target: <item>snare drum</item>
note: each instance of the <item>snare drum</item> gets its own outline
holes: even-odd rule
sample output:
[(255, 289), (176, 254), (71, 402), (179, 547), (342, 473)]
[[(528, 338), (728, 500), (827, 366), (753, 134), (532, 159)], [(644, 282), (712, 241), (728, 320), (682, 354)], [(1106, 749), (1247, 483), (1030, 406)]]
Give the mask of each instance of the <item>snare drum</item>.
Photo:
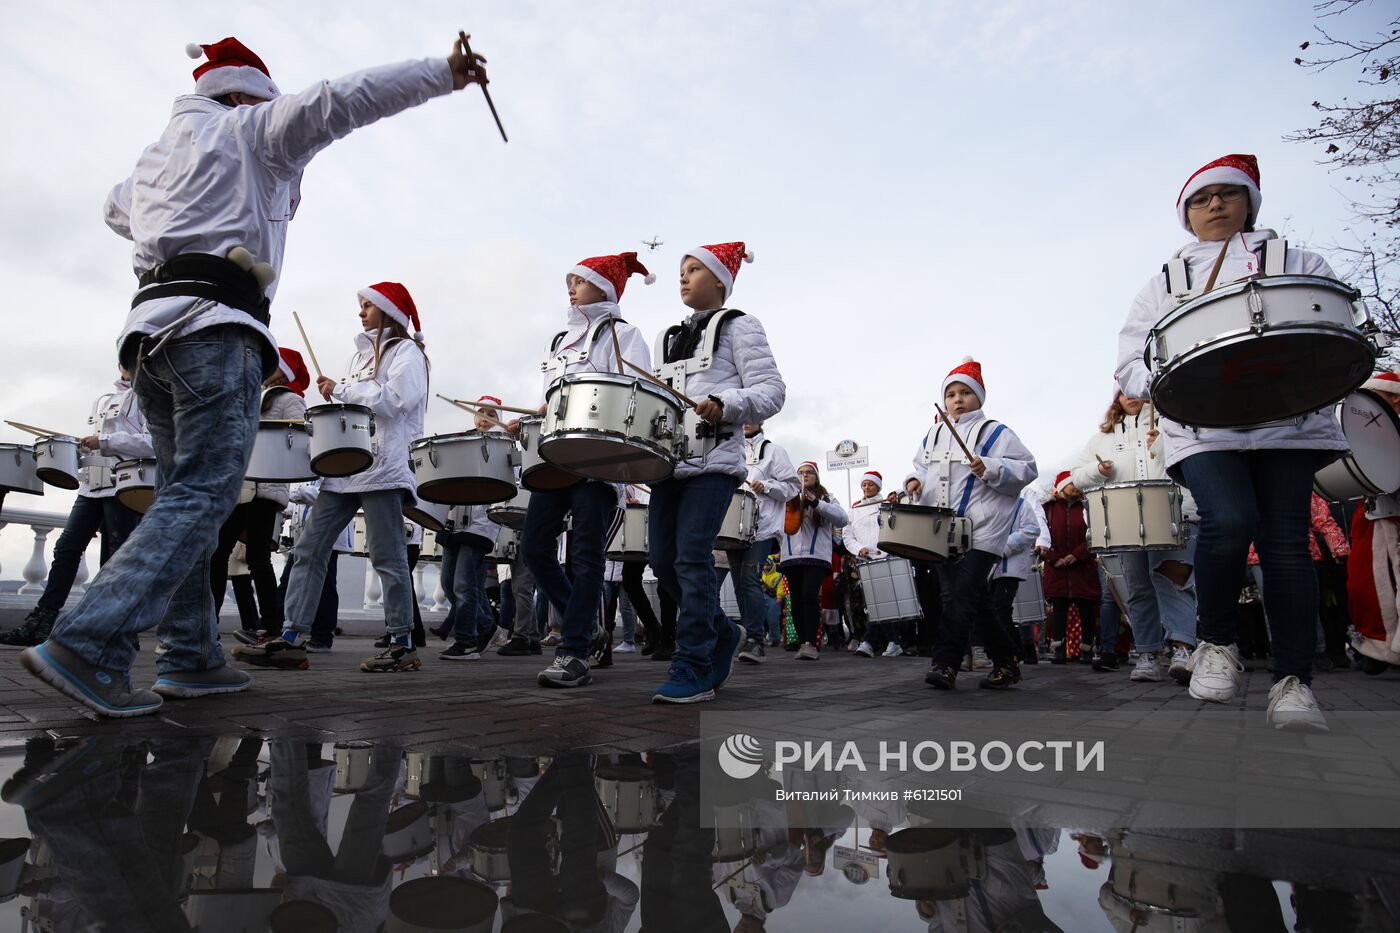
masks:
[(891, 894), (897, 898), (916, 900), (945, 900), (968, 896), (972, 880), (983, 880), (988, 876), (985, 849), (980, 841), (969, 834), (936, 827), (912, 827), (890, 834), (886, 847), (888, 880)]
[(878, 559), (858, 561), (861, 591), (864, 597), (868, 622), (883, 623), (922, 618), (922, 608), (918, 601), (913, 566), (908, 560), (898, 557), (887, 557)]
[(625, 509), (623, 519), (608, 543), (606, 556), (608, 560), (628, 562), (647, 561), (649, 557), (648, 544), (648, 506), (644, 504), (628, 504)]
[(714, 807), (715, 843), (712, 854), (712, 862), (735, 862), (751, 857), (758, 848), (758, 829), (752, 802), (744, 800), (725, 804), (718, 804)]
[(503, 526), (497, 537), (493, 550), (486, 556), (486, 562), (497, 564), (512, 564), (519, 555), (519, 532), (515, 529)]
[(506, 805), (508, 773), (506, 761), (503, 757), (494, 759), (470, 759), (470, 769), (472, 773), (481, 784), (488, 810), (495, 811), (504, 809)]
[(432, 502), (456, 505), (481, 505), (505, 501), (513, 497), (517, 490), (514, 471), (515, 442), (509, 435), (499, 432), (470, 431), (418, 439), (410, 445), (410, 454), (417, 478), (419, 498)]
[(510, 817), (502, 817), (482, 824), (473, 829), (468, 838), (468, 853), (471, 870), (478, 877), (490, 883), (508, 883), (511, 877), (508, 853), (508, 841), (510, 826)]
[(37, 475), (37, 460), (34, 448), (28, 445), (8, 443), (0, 445), (0, 491), (3, 491), (43, 495), (43, 483)]
[(514, 497), (501, 503), (489, 506), (486, 513), (489, 520), (504, 527), (520, 530), (524, 525), (531, 493), (529, 489), (519, 488)]
[(1160, 414), (1184, 424), (1199, 427), (1245, 427), (1294, 418), (1336, 403), (1366, 380), (1378, 355), (1370, 319), (1356, 291), (1338, 281), (1317, 276), (1283, 275), (1253, 278), (1218, 288), (1187, 302), (1164, 316), (1148, 335), (1143, 359), (1153, 374), (1150, 392)]
[(959, 519), (951, 509), (920, 505), (885, 503), (879, 506), (877, 547), (883, 551), (896, 556), (928, 561), (944, 561), (955, 558), (970, 547), (970, 523), (965, 519)]
[(390, 812), (386, 821), (381, 851), (389, 859), (394, 862), (415, 859), (429, 852), (433, 845), (433, 836), (430, 823), (430, 812), (428, 806), (421, 801), (415, 801)]
[[(368, 559), (370, 555), (367, 538), (367, 524), (363, 512), (356, 514), (353, 523), (351, 555)], [(411, 536), (412, 532), (411, 526), (404, 524), (405, 541)]]
[(758, 497), (749, 489), (741, 487), (735, 490), (720, 531), (715, 540), (714, 546), (716, 550), (734, 550), (748, 548), (756, 537), (758, 521)]
[(43, 482), (65, 490), (77, 490), (80, 485), (79, 473), (80, 467), (80, 444), (76, 438), (61, 436), (48, 436), (40, 439), (33, 444), (37, 475)]
[(1114, 483), (1092, 488), (1084, 491), (1088, 543), (1091, 551), (1102, 552), (1178, 549), (1186, 545), (1186, 535), (1182, 515), (1182, 495), (1180, 487), (1170, 480), (1145, 480), (1136, 482)]
[(651, 769), (637, 766), (611, 766), (599, 768), (595, 776), (595, 786), (599, 799), (619, 833), (645, 833), (654, 825), (659, 811), (657, 789)]
[(1373, 521), (1391, 518), (1400, 518), (1400, 495), (1392, 494), (1368, 499), (1365, 504), (1365, 517), (1369, 520)]
[(649, 483), (669, 478), (674, 470), (675, 444), (680, 436), (682, 409), (671, 393), (639, 377), (604, 373), (582, 373), (563, 376), (550, 386), (546, 400), (547, 408), (538, 453), (549, 462), (582, 476), (606, 482)]
[(1046, 600), (1044, 595), (1042, 579), (1040, 572), (1032, 571), (1019, 583), (1013, 606), (1013, 621), (1018, 625), (1040, 622), (1046, 619)]
[(143, 514), (149, 509), (156, 495), (157, 463), (156, 459), (138, 459), (119, 462), (114, 468), (113, 481), (117, 501), (130, 510)]
[(544, 423), (544, 416), (530, 416), (520, 419), (520, 448), (517, 465), (520, 469), (521, 485), (526, 489), (534, 491), (554, 491), (571, 487), (584, 481), (584, 477), (560, 468), (544, 460), (539, 454), (539, 445)]
[(311, 467), (310, 442), (306, 424), (275, 421), (260, 421), (245, 478), (255, 482), (286, 483), (315, 479), (316, 474)]
[(451, 506), (444, 504), (429, 502), (419, 498), (414, 505), (406, 506), (403, 511), (404, 517), (420, 525), (428, 531), (440, 532), (446, 529)]
[(1389, 494), (1400, 490), (1400, 418), (1376, 393), (1362, 389), (1352, 393), (1337, 406), (1337, 415), (1350, 449), (1346, 456), (1327, 465), (1315, 475), (1314, 489), (1327, 500), (1339, 502)]
[(335, 403), (315, 406), (307, 409), (306, 413), (310, 466), (316, 475), (323, 477), (345, 477), (365, 471), (374, 463), (374, 417), (371, 408), (359, 405)]
[(332, 790), (337, 793), (356, 793), (369, 785), (374, 746), (371, 742), (361, 740), (334, 744), (335, 776)]

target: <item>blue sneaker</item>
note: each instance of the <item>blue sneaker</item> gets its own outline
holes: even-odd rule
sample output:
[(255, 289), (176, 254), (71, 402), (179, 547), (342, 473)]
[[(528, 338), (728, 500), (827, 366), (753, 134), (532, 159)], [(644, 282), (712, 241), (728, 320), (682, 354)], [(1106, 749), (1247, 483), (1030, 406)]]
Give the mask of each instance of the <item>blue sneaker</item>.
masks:
[(103, 670), (92, 665), (80, 656), (50, 639), (40, 645), (25, 649), (20, 656), (21, 663), (29, 672), (64, 694), (82, 703), (102, 715), (121, 718), (155, 713), (162, 706), (162, 697), (150, 691), (131, 687), (129, 672)]
[(707, 680), (686, 664), (674, 661), (669, 668), (667, 681), (658, 687), (652, 698), (654, 702), (681, 704), (697, 703), (714, 699), (715, 695)]
[(711, 658), (711, 688), (716, 690), (724, 686), (732, 673), (736, 659), (745, 644), (744, 629), (739, 625), (726, 619), (718, 634), (715, 648)]

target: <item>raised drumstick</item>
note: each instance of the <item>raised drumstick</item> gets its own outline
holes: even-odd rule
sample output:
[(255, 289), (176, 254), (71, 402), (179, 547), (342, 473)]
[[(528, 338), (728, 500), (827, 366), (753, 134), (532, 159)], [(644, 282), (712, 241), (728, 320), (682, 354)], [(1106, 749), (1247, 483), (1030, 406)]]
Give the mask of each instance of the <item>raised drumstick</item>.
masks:
[[(491, 113), (504, 142), (508, 142), (508, 138), (501, 122), (486, 84), (482, 82), (480, 86)], [(474, 67), (476, 59), (469, 45), (469, 34), (459, 30), (459, 38), (463, 46), (464, 52), (470, 64)]]
[(50, 436), (63, 437), (74, 437), (78, 436), (67, 432), (55, 431), (15, 421), (6, 420), (5, 423), (11, 426), (40, 437)]
[(942, 407), (935, 403), (935, 408), (950, 428), (950, 432), (965, 455), (970, 461), (977, 459), (973, 453), (968, 447), (956, 430), (955, 425), (948, 414)]
[(437, 397), (476, 416), (481, 417), (496, 426), (506, 429), (507, 427), (504, 423), (480, 410), (477, 409), (472, 406), (454, 399), (449, 398), (437, 393)]
[[(488, 406), (497, 410), (530, 416), (538, 416), (539, 412), (538, 408), (532, 409), (501, 404), (493, 404)], [(453, 402), (463, 402), (467, 404), (479, 404), (474, 403), (469, 400), (457, 399), (452, 399)]]
[(302, 337), (303, 341), (317, 374), (318, 378), (324, 378), (323, 374), (308, 338), (297, 313), (293, 310), (292, 315)]

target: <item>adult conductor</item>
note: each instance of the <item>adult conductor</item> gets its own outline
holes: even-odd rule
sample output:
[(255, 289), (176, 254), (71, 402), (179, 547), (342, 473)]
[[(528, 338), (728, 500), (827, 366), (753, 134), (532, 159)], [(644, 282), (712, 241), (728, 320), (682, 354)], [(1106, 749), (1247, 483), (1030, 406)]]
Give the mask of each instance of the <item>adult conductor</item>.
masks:
[[(149, 422), (159, 470), (156, 501), (124, 548), (97, 575), (80, 604), (59, 618), (49, 640), (22, 653), (22, 662), (32, 674), (103, 715), (124, 717), (152, 713), (166, 697), (194, 697), (245, 690), (252, 679), (225, 664), (208, 584), (208, 564), (220, 528), (236, 503), (258, 425), (261, 383), (277, 369), (277, 347), (269, 328), (269, 308), (283, 260), (286, 227), (298, 208), (300, 175), (316, 153), (353, 130), (486, 78), (480, 57), (469, 55), (459, 39), (450, 56), (377, 67), (313, 85), (300, 93), (282, 96), (263, 62), (237, 39), (227, 38), (215, 44), (186, 47), (192, 57), (207, 57), (194, 71), (195, 93), (177, 97), (167, 129), (140, 156), (130, 177), (115, 187), (104, 206), (107, 225), (134, 242), (133, 265), (140, 284), (117, 343), (120, 363), (133, 373), (134, 389)], [(168, 650), (160, 657), (154, 690), (132, 689), (129, 673), (139, 633), (155, 627)]]

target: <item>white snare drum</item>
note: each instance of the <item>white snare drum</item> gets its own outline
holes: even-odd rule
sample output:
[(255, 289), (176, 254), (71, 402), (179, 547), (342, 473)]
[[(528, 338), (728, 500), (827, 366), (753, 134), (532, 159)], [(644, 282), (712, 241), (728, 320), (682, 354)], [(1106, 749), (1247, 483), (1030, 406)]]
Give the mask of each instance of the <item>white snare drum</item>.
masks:
[(306, 481), (317, 477), (311, 467), (310, 440), (305, 423), (291, 423), (275, 421), (261, 421), (258, 427), (251, 456), (245, 478), (252, 481), (278, 483)]
[(488, 809), (493, 811), (502, 810), (506, 807), (508, 774), (505, 758), (496, 759), (471, 759), (470, 770), (481, 784)]
[(628, 504), (624, 511), (623, 519), (607, 545), (607, 560), (630, 562), (648, 560), (648, 506), (644, 504)]
[(494, 927), (500, 897), (487, 885), (474, 880), (442, 875), (414, 879), (395, 886), (389, 896), (388, 915), (382, 928), (385, 933), (489, 933)]
[(491, 883), (505, 883), (510, 881), (510, 869), (508, 855), (508, 838), (510, 826), (510, 817), (491, 820), (476, 827), (468, 836), (468, 853), (471, 870), (478, 878)]
[(439, 532), (446, 530), (451, 509), (451, 505), (429, 502), (420, 498), (414, 505), (406, 506), (403, 511), (404, 517), (420, 525), (428, 531)]
[(922, 607), (918, 601), (913, 566), (908, 560), (898, 557), (887, 557), (871, 560), (858, 561), (861, 590), (865, 600), (867, 618), (872, 624), (922, 618)]
[(1400, 490), (1400, 418), (1380, 396), (1368, 390), (1358, 390), (1349, 395), (1337, 407), (1337, 415), (1350, 449), (1346, 456), (1327, 465), (1315, 475), (1314, 489), (1326, 499), (1337, 502), (1389, 494)]
[(143, 514), (149, 509), (156, 495), (157, 463), (155, 459), (140, 459), (119, 462), (114, 469), (113, 482), (117, 501), (130, 510)]
[(373, 743), (366, 741), (354, 741), (334, 744), (335, 776), (332, 790), (337, 793), (355, 793), (367, 786), (369, 782), (373, 755)]
[(654, 825), (659, 811), (657, 790), (651, 769), (637, 766), (611, 766), (598, 768), (595, 777), (595, 787), (599, 798), (619, 833), (644, 833)]
[(1244, 427), (1297, 417), (1333, 404), (1367, 380), (1378, 353), (1369, 319), (1356, 291), (1338, 281), (1317, 276), (1283, 275), (1254, 278), (1220, 287), (1185, 303), (1164, 316), (1148, 335), (1144, 357), (1153, 374), (1150, 392), (1160, 414), (1184, 424), (1201, 427)]
[(583, 476), (570, 472), (544, 460), (539, 454), (539, 445), (544, 423), (544, 416), (530, 416), (520, 419), (520, 450), (517, 465), (521, 471), (521, 485), (526, 489), (534, 491), (554, 491), (571, 487), (585, 481)]
[(886, 845), (888, 879), (891, 895), (902, 899), (921, 900), (945, 900), (968, 896), (971, 880), (985, 880), (987, 873), (985, 850), (980, 841), (967, 833), (932, 827), (915, 827), (901, 830), (890, 835)]
[(501, 503), (489, 506), (486, 513), (489, 520), (504, 527), (518, 530), (523, 529), (530, 499), (531, 491), (526, 488), (519, 488), (514, 497)]
[(410, 453), (417, 479), (419, 498), (432, 502), (456, 505), (481, 505), (505, 501), (513, 497), (517, 491), (514, 470), (516, 444), (509, 435), (499, 432), (470, 431), (418, 439), (410, 445)]
[(433, 838), (430, 823), (430, 812), (428, 806), (421, 801), (415, 801), (390, 812), (386, 822), (382, 845), (383, 854), (392, 861), (410, 860), (421, 856), (432, 850)]
[(885, 503), (879, 506), (877, 545), (879, 549), (895, 556), (930, 561), (943, 561), (955, 558), (970, 548), (970, 521), (956, 516), (953, 510), (930, 506)]
[(443, 558), (442, 543), (443, 533), (425, 531), (419, 553), (418, 563), (441, 563)]
[(486, 558), (487, 563), (502, 564), (512, 564), (519, 555), (519, 532), (515, 529), (503, 526), (496, 539), (495, 545)]
[(37, 460), (33, 446), (7, 443), (0, 445), (0, 491), (5, 491), (43, 495), (43, 482), (37, 474)]
[(721, 805), (714, 806), (715, 840), (712, 856), (713, 862), (731, 862), (740, 861), (752, 856), (757, 849), (758, 833), (753, 805), (749, 800)]
[(549, 387), (546, 400), (547, 410), (538, 451), (546, 461), (586, 477), (607, 482), (648, 483), (668, 479), (674, 470), (675, 446), (683, 413), (679, 403), (665, 390), (636, 376), (601, 373), (582, 373), (562, 376)]
[(338, 403), (314, 406), (306, 410), (306, 418), (311, 469), (320, 477), (343, 477), (362, 472), (370, 467), (375, 460), (374, 439), (375, 429), (373, 411), (365, 406)]
[(735, 550), (749, 547), (756, 537), (758, 521), (758, 497), (749, 489), (741, 487), (735, 490), (720, 531), (715, 540), (715, 550)]
[(1185, 546), (1186, 539), (1182, 513), (1182, 495), (1180, 487), (1170, 480), (1145, 480), (1136, 482), (1114, 483), (1096, 487), (1084, 491), (1088, 544), (1091, 551), (1100, 552), (1175, 549)]
[(1026, 624), (1046, 620), (1046, 600), (1044, 595), (1042, 579), (1039, 572), (1032, 571), (1018, 586), (1013, 606), (1013, 621), (1017, 624)]
[(65, 490), (75, 490), (79, 488), (80, 452), (80, 445), (77, 439), (64, 436), (50, 436), (39, 439), (33, 446), (37, 475), (43, 482)]

